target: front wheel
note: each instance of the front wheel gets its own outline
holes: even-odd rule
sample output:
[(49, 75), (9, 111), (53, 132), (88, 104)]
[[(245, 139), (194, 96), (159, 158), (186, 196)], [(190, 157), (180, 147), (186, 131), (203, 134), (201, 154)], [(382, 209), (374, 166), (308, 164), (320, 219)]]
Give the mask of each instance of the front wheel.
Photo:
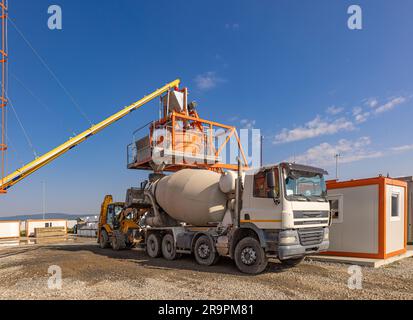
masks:
[(109, 237), (106, 231), (107, 230), (102, 230), (99, 237), (99, 245), (101, 249), (108, 248), (109, 246)]
[(198, 264), (203, 265), (209, 266), (214, 265), (217, 261), (219, 257), (219, 256), (215, 249), (212, 242), (208, 236), (203, 235), (198, 238), (195, 243), (194, 250), (194, 255), (196, 260)]
[(114, 230), (112, 235), (111, 240), (112, 249), (116, 251), (121, 250), (126, 248), (126, 243), (124, 234), (117, 230)]
[(238, 242), (235, 248), (234, 257), (235, 263), (237, 267), (241, 272), (249, 274), (256, 274), (260, 273), (265, 270), (268, 264), (268, 260), (263, 249), (260, 244), (259, 241), (254, 238), (250, 237), (246, 237)]

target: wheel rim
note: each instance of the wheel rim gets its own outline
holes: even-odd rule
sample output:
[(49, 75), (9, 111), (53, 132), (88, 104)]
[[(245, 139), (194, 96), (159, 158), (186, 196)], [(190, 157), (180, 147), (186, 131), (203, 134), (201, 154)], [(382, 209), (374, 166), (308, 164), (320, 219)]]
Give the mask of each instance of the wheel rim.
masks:
[(172, 246), (170, 241), (167, 241), (166, 246), (167, 252), (170, 253), (172, 252)]
[(198, 248), (198, 254), (200, 258), (205, 259), (209, 257), (210, 253), (210, 249), (208, 245), (206, 244), (201, 244)]
[(257, 259), (257, 254), (254, 248), (250, 247), (245, 247), (241, 252), (241, 260), (243, 264), (247, 265), (251, 265), (255, 263)]

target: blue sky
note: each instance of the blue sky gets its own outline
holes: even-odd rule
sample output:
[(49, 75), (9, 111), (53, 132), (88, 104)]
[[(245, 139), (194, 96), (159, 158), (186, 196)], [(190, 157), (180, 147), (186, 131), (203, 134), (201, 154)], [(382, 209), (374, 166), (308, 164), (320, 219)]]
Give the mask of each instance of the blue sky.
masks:
[[(241, 1), (143, 1), (121, 0), (115, 1), (75, 0), (45, 1), (9, 0), (10, 17), (57, 76), (92, 122), (96, 123), (126, 105), (179, 76), (190, 89), (191, 99), (197, 100), (201, 117), (238, 126), (260, 128), (265, 137), (264, 163), (273, 163), (289, 159), (324, 167), (334, 175), (334, 153), (341, 153), (340, 177), (344, 179), (373, 176), (379, 174), (412, 175), (413, 143), (411, 126), (413, 114), (413, 42), (413, 3), (409, 1)], [(130, 141), (134, 130), (157, 116), (157, 102), (153, 103), (119, 122), (15, 186), (1, 199), (0, 212), (2, 216), (40, 212), (42, 208), (41, 182), (46, 181), (48, 212), (96, 213), (105, 194), (114, 194), (118, 200), (123, 200), (126, 188), (137, 185), (147, 174), (126, 169), (126, 146)], [(66, 140), (73, 130), (78, 133), (90, 126), (11, 24), (9, 30), (10, 69), (9, 96), (38, 154), (43, 153)], [(33, 159), (33, 154), (15, 117), (9, 108), (8, 133), (13, 146), (8, 153), (8, 172)], [(63, 31), (50, 31), (47, 26), (47, 8), (53, 4), (61, 5), (63, 12)], [(359, 4), (363, 11), (363, 30), (347, 29), (347, 8), (352, 4)]]

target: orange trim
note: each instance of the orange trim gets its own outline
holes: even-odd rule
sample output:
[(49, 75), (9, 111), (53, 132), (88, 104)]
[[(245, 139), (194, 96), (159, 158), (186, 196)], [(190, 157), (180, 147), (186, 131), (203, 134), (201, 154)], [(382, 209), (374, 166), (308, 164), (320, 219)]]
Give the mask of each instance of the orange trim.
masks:
[(370, 258), (379, 259), (382, 257), (377, 253), (364, 253), (348, 252), (342, 251), (344, 252), (338, 251), (328, 251), (320, 253), (320, 255), (342, 256), (345, 256), (359, 258)]
[(331, 189), (346, 188), (351, 187), (364, 186), (378, 184), (381, 182), (379, 181), (386, 179), (383, 177), (377, 177), (373, 178), (355, 180), (343, 181), (331, 180), (327, 181), (327, 189)]
[(405, 248), (398, 250), (387, 254), (386, 253), (385, 258), (389, 258), (395, 256), (406, 253), (407, 252), (407, 248)]
[[(326, 255), (343, 256), (366, 258), (372, 258), (383, 259), (397, 255), (406, 252), (407, 248), (407, 227), (408, 229), (407, 220), (408, 211), (407, 196), (407, 183), (399, 180), (383, 177), (376, 177), (372, 178), (356, 180), (342, 181), (333, 180), (327, 181), (327, 189), (330, 190), (353, 187), (356, 187), (372, 185), (378, 185), (379, 189), (379, 204), (378, 213), (379, 217), (378, 228), (378, 253), (361, 253), (349, 252), (329, 251), (322, 253)], [(394, 252), (386, 253), (387, 227), (386, 223), (387, 215), (387, 208), (386, 201), (387, 197), (386, 192), (386, 185), (403, 187), (404, 191), (404, 197), (405, 201), (404, 208), (405, 213), (404, 216), (404, 248)]]
[(383, 258), (385, 257), (386, 251), (386, 206), (386, 196), (385, 179), (380, 179), (379, 184), (379, 223), (378, 245), (379, 255)]

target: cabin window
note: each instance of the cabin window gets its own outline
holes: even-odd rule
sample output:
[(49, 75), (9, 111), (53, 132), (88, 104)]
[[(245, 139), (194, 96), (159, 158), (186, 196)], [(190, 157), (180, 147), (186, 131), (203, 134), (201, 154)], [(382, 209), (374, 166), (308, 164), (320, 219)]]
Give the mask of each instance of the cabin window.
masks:
[(264, 172), (260, 172), (254, 176), (254, 197), (265, 198), (266, 198), (266, 193), (265, 174)]
[(343, 199), (342, 195), (331, 195), (333, 196), (328, 196), (328, 201), (329, 199), (331, 218), (333, 223), (339, 223), (343, 222)]
[[(253, 196), (259, 198), (271, 198), (275, 197), (279, 197), (279, 186), (278, 173), (278, 169), (275, 168), (274, 171), (270, 170), (262, 172), (257, 173), (254, 177), (254, 185)], [(274, 193), (272, 193), (271, 189), (268, 185), (267, 176), (267, 174), (271, 172), (275, 175), (273, 180), (275, 185), (273, 189), (274, 189)]]
[(400, 217), (400, 207), (399, 203), (400, 195), (396, 193), (393, 193), (391, 197), (391, 216), (392, 218), (396, 218)]

